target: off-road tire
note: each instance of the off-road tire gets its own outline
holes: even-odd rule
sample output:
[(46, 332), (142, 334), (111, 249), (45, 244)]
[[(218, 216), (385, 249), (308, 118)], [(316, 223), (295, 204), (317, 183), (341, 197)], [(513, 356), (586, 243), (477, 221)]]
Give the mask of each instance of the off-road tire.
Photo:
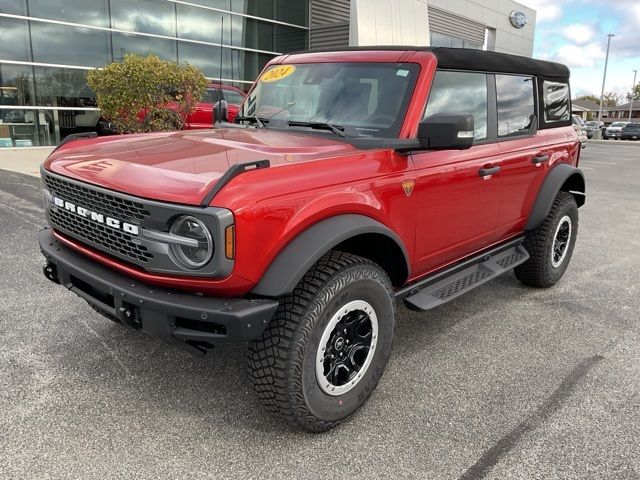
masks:
[[(323, 256), (306, 274), (291, 294), (284, 296), (277, 311), (261, 337), (250, 344), (248, 372), (260, 402), (270, 411), (277, 414), (293, 426), (311, 432), (321, 432), (335, 427), (361, 407), (378, 384), (390, 355), (395, 324), (395, 310), (390, 279), (382, 268), (369, 260), (345, 252), (331, 251)], [(329, 395), (323, 390), (316, 375), (316, 359), (324, 331), (345, 305), (355, 299), (364, 300), (372, 306), (377, 318), (378, 338), (368, 367), (352, 389), (340, 395)]]
[(115, 323), (123, 323), (118, 318), (111, 315), (105, 312), (93, 305), (89, 303), (87, 304), (95, 311), (104, 317), (111, 321)]
[[(548, 215), (538, 227), (526, 232), (524, 245), (530, 255), (529, 260), (514, 269), (515, 277), (526, 285), (542, 288), (547, 288), (556, 284), (565, 273), (572, 255), (578, 231), (578, 208), (574, 196), (567, 192), (559, 192)], [(571, 230), (566, 253), (561, 263), (554, 267), (551, 257), (551, 251), (553, 247), (555, 234), (560, 222), (567, 215), (571, 221)]]

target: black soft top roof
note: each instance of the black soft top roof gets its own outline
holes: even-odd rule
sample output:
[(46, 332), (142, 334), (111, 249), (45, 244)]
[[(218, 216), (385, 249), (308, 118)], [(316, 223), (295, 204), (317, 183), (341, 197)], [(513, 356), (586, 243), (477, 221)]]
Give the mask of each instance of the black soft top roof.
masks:
[(400, 51), (431, 51), (437, 58), (439, 68), (484, 71), (542, 76), (568, 79), (570, 75), (569, 69), (563, 64), (530, 58), (516, 55), (473, 49), (438, 47), (402, 46), (362, 46), (358, 47), (348, 47), (336, 49), (308, 51), (304, 53), (310, 53), (334, 51), (375, 51), (379, 50)]

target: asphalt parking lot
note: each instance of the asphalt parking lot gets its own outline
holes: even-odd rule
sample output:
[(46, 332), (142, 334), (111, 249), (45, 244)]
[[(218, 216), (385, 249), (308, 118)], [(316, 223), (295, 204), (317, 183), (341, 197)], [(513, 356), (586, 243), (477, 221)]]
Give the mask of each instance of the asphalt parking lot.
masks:
[(331, 432), (315, 436), (294, 431), (261, 410), (245, 375), (245, 347), (225, 346), (206, 357), (196, 358), (100, 317), (75, 295), (45, 280), (41, 272), (43, 261), (36, 243), (36, 231), (44, 225), (38, 179), (0, 169), (0, 478), (148, 479), (181, 478), (412, 478), (430, 479), (519, 478), (640, 479), (640, 145), (589, 144), (582, 154), (581, 164), (588, 181), (587, 205), (581, 210), (578, 241), (570, 268), (561, 283), (549, 290), (526, 288), (510, 274), (427, 314), (417, 314), (400, 307), (393, 356), (377, 391), (353, 419)]

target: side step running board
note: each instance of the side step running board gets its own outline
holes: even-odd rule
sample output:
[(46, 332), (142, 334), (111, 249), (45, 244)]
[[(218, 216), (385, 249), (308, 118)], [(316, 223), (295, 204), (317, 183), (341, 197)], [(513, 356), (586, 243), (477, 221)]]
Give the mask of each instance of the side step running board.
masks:
[(403, 298), (406, 306), (411, 310), (422, 311), (433, 309), (507, 272), (528, 260), (530, 256), (522, 244), (522, 237), (514, 240), (455, 265), (416, 283), (400, 290), (396, 294), (396, 298)]

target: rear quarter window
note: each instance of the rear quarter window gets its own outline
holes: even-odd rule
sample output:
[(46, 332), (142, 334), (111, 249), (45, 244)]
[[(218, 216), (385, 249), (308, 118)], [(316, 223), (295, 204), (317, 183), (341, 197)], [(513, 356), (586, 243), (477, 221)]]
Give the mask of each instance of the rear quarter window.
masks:
[(566, 83), (549, 81), (545, 80), (543, 83), (544, 119), (546, 123), (560, 122), (570, 120), (569, 89), (569, 85)]

